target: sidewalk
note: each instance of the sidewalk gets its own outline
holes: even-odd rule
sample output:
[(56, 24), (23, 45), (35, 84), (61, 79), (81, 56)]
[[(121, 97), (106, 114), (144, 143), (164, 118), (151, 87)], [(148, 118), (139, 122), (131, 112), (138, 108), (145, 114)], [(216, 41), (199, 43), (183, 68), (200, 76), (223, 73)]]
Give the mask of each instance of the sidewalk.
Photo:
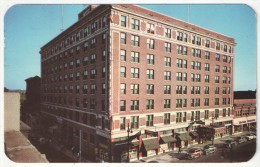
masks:
[[(166, 153), (161, 153), (161, 154), (149, 157), (146, 157), (141, 160), (133, 161), (133, 162), (137, 163), (141, 163), (153, 161), (156, 161), (160, 163), (166, 163), (175, 162), (177, 161), (184, 156), (184, 155), (189, 148), (196, 147), (203, 148), (205, 145), (212, 144), (212, 141), (207, 141), (206, 143), (200, 144), (191, 145), (188, 147), (183, 149), (182, 152), (183, 153), (178, 153), (178, 149), (176, 150), (171, 151)], [(235, 136), (239, 136), (249, 133), (247, 132), (243, 132), (235, 134), (229, 136), (225, 136), (221, 138), (214, 139), (214, 145), (218, 148), (223, 144), (223, 140), (226, 140), (231, 138)]]

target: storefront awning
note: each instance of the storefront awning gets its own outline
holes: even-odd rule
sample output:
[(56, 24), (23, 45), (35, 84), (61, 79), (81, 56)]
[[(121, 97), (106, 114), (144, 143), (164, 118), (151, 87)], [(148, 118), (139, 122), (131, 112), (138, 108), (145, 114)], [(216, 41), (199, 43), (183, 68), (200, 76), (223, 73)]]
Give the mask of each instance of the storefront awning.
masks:
[(178, 138), (183, 141), (186, 141), (192, 139), (191, 136), (186, 133), (182, 133), (182, 134), (177, 135), (177, 139)]
[[(130, 141), (129, 144), (130, 147), (135, 147), (139, 145), (139, 141), (137, 140), (135, 141)], [(119, 142), (114, 145), (117, 146), (123, 146), (121, 145), (127, 146), (128, 144), (128, 142), (126, 141), (122, 141), (124, 142)]]
[(164, 143), (175, 142), (177, 141), (176, 138), (175, 138), (172, 136), (164, 136), (162, 137), (161, 138), (161, 139)]
[(190, 133), (193, 137), (197, 137), (198, 135), (198, 133), (194, 131), (190, 132)]
[(144, 140), (143, 141), (144, 147), (148, 152), (148, 150), (152, 150), (160, 148), (159, 141), (158, 142), (157, 138), (152, 139)]

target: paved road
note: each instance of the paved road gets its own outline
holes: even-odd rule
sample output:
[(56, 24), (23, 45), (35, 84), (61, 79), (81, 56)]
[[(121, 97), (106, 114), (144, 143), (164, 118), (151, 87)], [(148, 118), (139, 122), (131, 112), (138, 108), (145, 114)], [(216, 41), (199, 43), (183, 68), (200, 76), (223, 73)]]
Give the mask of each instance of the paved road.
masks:
[(245, 162), (249, 160), (254, 156), (256, 149), (256, 140), (252, 140), (245, 143), (240, 144), (233, 148), (233, 156), (228, 152), (224, 157), (221, 152), (222, 150), (223, 149), (218, 146), (218, 151), (212, 154), (206, 155), (202, 155), (204, 156), (191, 160), (180, 160), (176, 162), (181, 163), (185, 163), (206, 162), (212, 163), (213, 162), (219, 163), (236, 162)]

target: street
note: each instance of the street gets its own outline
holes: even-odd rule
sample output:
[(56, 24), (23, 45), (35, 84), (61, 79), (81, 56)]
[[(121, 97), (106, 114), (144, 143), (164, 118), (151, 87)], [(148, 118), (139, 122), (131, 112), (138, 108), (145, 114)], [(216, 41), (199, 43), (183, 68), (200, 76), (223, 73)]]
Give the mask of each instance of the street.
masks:
[(206, 163), (208, 162), (210, 163), (214, 162), (218, 163), (237, 162), (245, 162), (249, 160), (253, 157), (256, 150), (256, 140), (252, 140), (245, 143), (240, 144), (234, 147), (233, 151), (233, 155), (232, 157), (231, 153), (227, 153), (227, 156), (223, 156), (222, 154), (222, 150), (221, 145), (216, 145), (218, 149), (217, 152), (208, 155), (204, 155), (198, 158), (197, 158), (190, 160), (180, 160), (176, 162), (181, 163), (187, 163), (202, 162)]

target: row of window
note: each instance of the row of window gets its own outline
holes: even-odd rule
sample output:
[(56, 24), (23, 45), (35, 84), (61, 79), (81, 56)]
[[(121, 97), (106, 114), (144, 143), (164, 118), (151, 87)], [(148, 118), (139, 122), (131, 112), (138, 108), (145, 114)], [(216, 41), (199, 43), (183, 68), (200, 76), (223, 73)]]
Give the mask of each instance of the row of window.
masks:
[[(94, 94), (96, 93), (98, 89), (96, 84), (90, 84), (88, 88), (88, 84), (84, 84), (81, 89), (79, 85), (73, 86), (74, 85), (67, 86), (66, 84), (63, 88), (63, 86), (43, 87), (44, 94), (45, 93), (72, 93), (81, 94), (79, 93), (86, 94)], [(102, 82), (101, 93), (104, 94), (106, 93), (106, 84)]]
[(98, 30), (107, 26), (108, 20), (107, 21), (107, 16), (103, 16), (103, 17), (95, 21), (89, 25), (75, 33), (70, 35), (70, 36), (63, 40), (58, 42), (57, 43), (56, 45), (43, 52), (43, 58), (45, 59), (62, 50), (68, 47), (77, 42), (83, 38), (87, 37), (94, 33)]
[[(176, 72), (176, 81), (187, 81), (187, 73), (183, 72)], [(139, 68), (133, 67), (131, 69), (131, 78), (139, 78), (140, 76), (140, 72)], [(191, 81), (194, 82), (201, 82), (201, 74), (197, 74), (191, 73)], [(147, 79), (154, 79), (155, 77), (155, 71), (152, 69), (147, 69), (146, 71)], [(171, 71), (164, 71), (164, 80), (172, 80), (172, 78)], [(122, 66), (120, 68), (120, 74), (121, 78), (126, 78), (126, 67)], [(223, 76), (222, 79), (222, 83), (225, 84), (230, 84), (231, 82), (231, 77)], [(210, 82), (210, 75), (205, 75), (205, 82), (208, 83)], [(215, 76), (215, 83), (220, 83), (220, 76)]]
[[(187, 42), (200, 46), (202, 46), (202, 40), (203, 38), (201, 36), (192, 34), (190, 36), (188, 33), (181, 31), (177, 31), (176, 38), (176, 39), (180, 41)], [(212, 41), (208, 38), (205, 38), (204, 46), (208, 48), (214, 48), (214, 46), (216, 50), (221, 50), (225, 52), (231, 53), (234, 51), (232, 51), (233, 49), (231, 45), (223, 44), (217, 41), (215, 42), (210, 42)], [(131, 18), (130, 25), (131, 23), (131, 29), (136, 30), (140, 30), (140, 20), (135, 18)], [(153, 34), (157, 33), (155, 31), (155, 25), (152, 23), (147, 23), (146, 25), (146, 29), (147, 33)], [(164, 28), (164, 37), (169, 38), (173, 38), (172, 29), (170, 28)], [(127, 16), (121, 15), (120, 24), (123, 27), (127, 27)], [(190, 38), (190, 42), (189, 40)]]
[[(187, 106), (188, 102), (187, 99), (176, 99), (176, 108), (184, 108), (189, 106)], [(139, 109), (139, 100), (131, 100), (130, 103), (130, 110), (133, 111), (138, 111)], [(192, 98), (190, 101), (190, 107), (198, 107), (202, 106), (201, 104), (200, 98)], [(147, 110), (152, 109), (154, 109), (155, 104), (154, 99), (147, 99), (146, 102), (146, 108)], [(164, 99), (164, 107), (165, 109), (173, 107), (171, 105), (171, 99)], [(120, 100), (120, 111), (126, 111), (126, 100)], [(222, 98), (222, 105), (229, 105), (230, 103), (230, 98)], [(204, 98), (204, 104), (203, 106), (208, 106), (210, 105), (210, 101), (209, 98)], [(220, 98), (215, 98), (214, 105), (220, 105)]]
[[(187, 86), (179, 85), (177, 85), (176, 88), (176, 94), (187, 94), (188, 90)], [(190, 94), (201, 94), (201, 86), (191, 86), (190, 90)], [(139, 84), (131, 84), (130, 86), (131, 94), (139, 94)], [(154, 94), (155, 90), (154, 84), (147, 84), (146, 87), (146, 93), (149, 94)], [(126, 94), (126, 85), (125, 83), (121, 83), (120, 86), (120, 94)], [(171, 85), (164, 85), (164, 94), (171, 94)], [(230, 87), (226, 88), (227, 87), (223, 87), (222, 90), (222, 94), (230, 94)], [(210, 88), (209, 86), (205, 86), (204, 89), (204, 94), (209, 94), (210, 90)], [(215, 87), (215, 94), (220, 94), (220, 87)]]
[[(189, 119), (187, 116), (187, 112), (177, 112), (176, 114), (176, 118), (175, 122), (177, 123), (186, 122), (189, 120), (192, 121), (201, 120), (201, 111), (191, 111), (191, 115)], [(131, 116), (130, 119), (131, 128), (136, 129), (140, 128), (139, 127), (140, 119), (139, 121), (139, 116)], [(152, 114), (148, 115), (146, 115), (146, 126), (154, 126), (154, 115)], [(163, 117), (163, 121), (164, 125), (171, 124), (169, 123), (175, 121), (171, 119), (171, 114), (169, 113), (165, 113)], [(126, 130), (126, 117), (120, 117), (120, 130)], [(227, 109), (222, 109), (222, 117), (230, 116), (231, 114), (230, 108)], [(205, 120), (210, 118), (209, 114), (209, 110), (204, 110), (204, 118)], [(215, 109), (214, 116), (211, 117), (215, 118), (215, 119), (219, 117), (219, 109)]]
[[(89, 56), (84, 56), (81, 61), (81, 59), (76, 59), (74, 64), (74, 61), (66, 62), (63, 64), (58, 65), (60, 66), (50, 67), (47, 65), (46, 64), (42, 66), (43, 75), (44, 74), (52, 74), (57, 73), (64, 70), (73, 69), (74, 67), (77, 68), (81, 67), (81, 65), (83, 66), (87, 66), (89, 64), (95, 64), (96, 60), (97, 62), (97, 58), (96, 54), (92, 54)], [(105, 61), (106, 59), (106, 51), (103, 51), (102, 57), (102, 61)]]

